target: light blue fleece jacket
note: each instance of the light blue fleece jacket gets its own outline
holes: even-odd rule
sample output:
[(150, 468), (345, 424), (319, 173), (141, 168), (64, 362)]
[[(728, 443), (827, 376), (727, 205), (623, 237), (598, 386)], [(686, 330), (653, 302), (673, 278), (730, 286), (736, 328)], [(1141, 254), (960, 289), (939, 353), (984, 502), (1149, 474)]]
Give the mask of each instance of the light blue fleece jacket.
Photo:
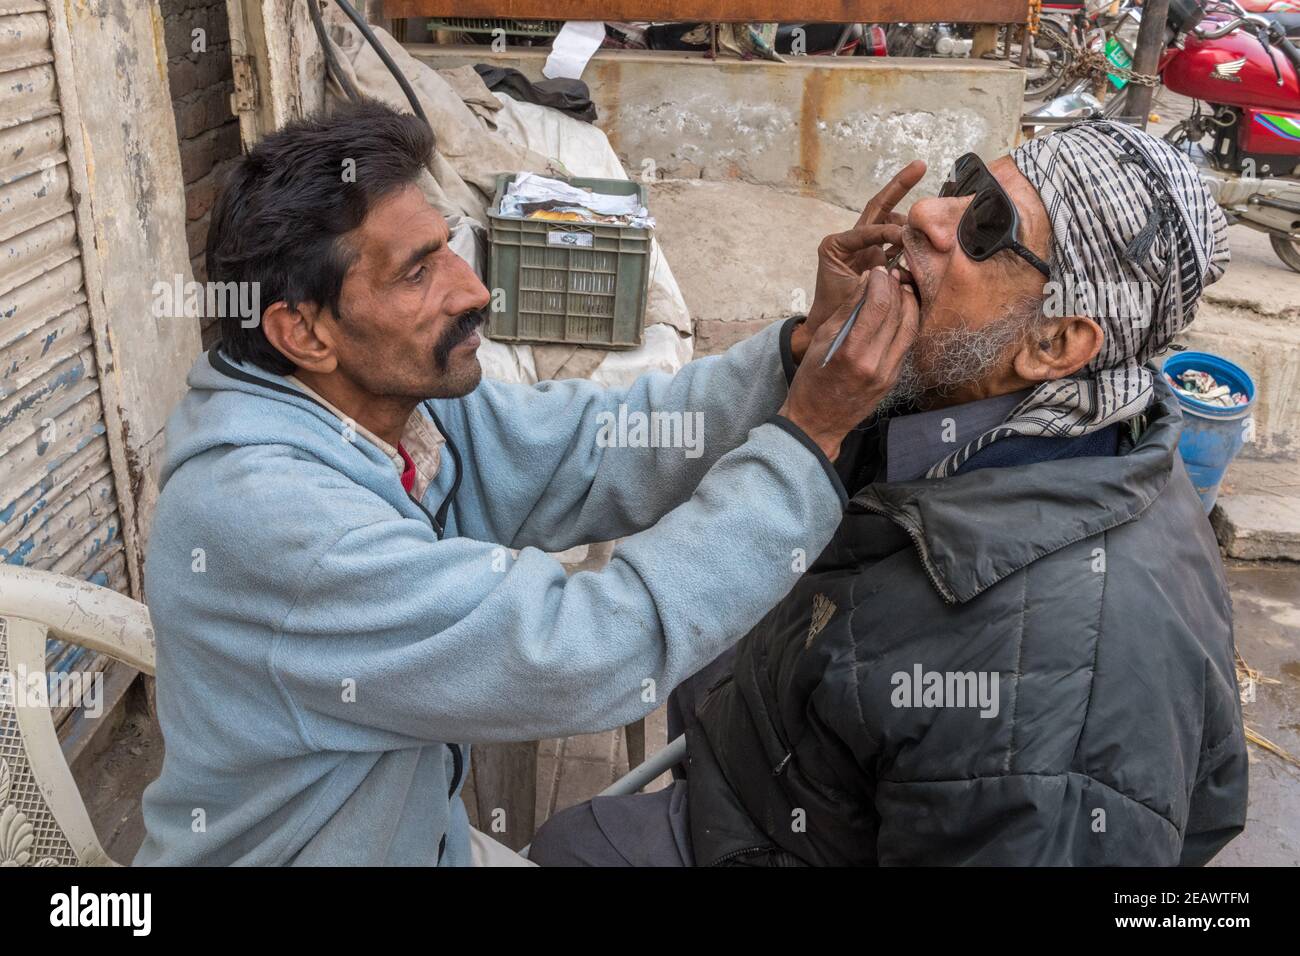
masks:
[[(167, 423), (167, 458), (146, 563), (146, 595), (157, 637), (158, 712), (166, 746), (163, 770), (144, 795), (145, 838), (136, 864), (469, 864), (468, 820), (460, 795), (471, 743), (553, 738), (622, 726), (649, 713), (676, 685), (745, 634), (794, 585), (801, 568), (824, 549), (840, 519), (845, 495), (829, 464), (800, 430), (777, 416), (789, 376), (788, 329), (775, 325), (721, 355), (692, 362), (675, 376), (653, 373), (618, 391), (575, 380), (524, 386), (485, 381), (467, 397), (425, 404), (451, 447), (421, 503), (405, 494), (391, 461), (373, 441), (345, 437), (342, 421), (283, 378), (204, 354), (189, 373), (189, 391)], [(703, 455), (689, 459), (682, 448), (601, 447), (600, 427), (622, 404), (629, 411), (703, 413)], [(622, 537), (606, 569), (567, 575), (549, 551)]]

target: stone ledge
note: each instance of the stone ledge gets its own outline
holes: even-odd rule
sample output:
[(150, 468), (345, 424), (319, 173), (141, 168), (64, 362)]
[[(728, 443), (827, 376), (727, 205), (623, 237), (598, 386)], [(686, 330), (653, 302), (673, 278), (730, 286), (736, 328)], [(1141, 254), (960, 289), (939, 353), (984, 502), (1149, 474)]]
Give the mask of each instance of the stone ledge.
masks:
[(1300, 561), (1300, 497), (1259, 494), (1221, 496), (1209, 517), (1220, 543), (1230, 557), (1250, 560), (1283, 559)]

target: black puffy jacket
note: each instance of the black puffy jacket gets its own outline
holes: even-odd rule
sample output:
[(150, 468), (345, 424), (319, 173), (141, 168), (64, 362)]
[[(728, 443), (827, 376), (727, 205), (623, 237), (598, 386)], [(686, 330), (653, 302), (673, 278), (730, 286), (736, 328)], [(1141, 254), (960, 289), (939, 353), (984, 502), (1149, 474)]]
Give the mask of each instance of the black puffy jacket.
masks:
[[(1243, 828), (1246, 813), (1247, 761), (1235, 672), (1230, 601), (1216, 542), (1177, 452), (1181, 416), (1164, 388), (1140, 437), (1121, 446), (1121, 454), (976, 470), (950, 479), (867, 485), (852, 499), (838, 534), (789, 595), (740, 643), (733, 675), (704, 695), (688, 736), (691, 832), (697, 864), (936, 864), (1163, 865), (1204, 863)], [(998, 708), (960, 705), (981, 679), (998, 689)], [(923, 696), (938, 687), (930, 674), (940, 674), (948, 696)]]

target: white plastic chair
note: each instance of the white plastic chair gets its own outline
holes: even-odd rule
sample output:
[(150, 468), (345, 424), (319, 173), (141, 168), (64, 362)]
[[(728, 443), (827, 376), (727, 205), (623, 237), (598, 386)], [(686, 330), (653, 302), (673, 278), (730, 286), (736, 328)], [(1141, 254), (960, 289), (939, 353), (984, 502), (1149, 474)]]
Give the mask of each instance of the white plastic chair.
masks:
[(26, 691), (33, 686), (48, 687), (45, 666), (47, 636), (101, 652), (152, 676), (155, 666), (154, 636), (146, 606), (107, 588), (53, 573), (0, 564), (0, 867), (29, 866), (116, 866), (101, 846), (60, 745), (49, 706), (35, 703)]

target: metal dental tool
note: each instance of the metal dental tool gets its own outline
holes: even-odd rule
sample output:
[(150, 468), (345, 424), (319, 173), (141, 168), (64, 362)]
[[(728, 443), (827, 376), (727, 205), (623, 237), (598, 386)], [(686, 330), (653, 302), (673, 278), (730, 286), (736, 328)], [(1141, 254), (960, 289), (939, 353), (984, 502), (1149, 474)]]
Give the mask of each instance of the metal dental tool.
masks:
[[(867, 296), (864, 292), (863, 298), (857, 304), (832, 342), (822, 362), (820, 367), (826, 366), (847, 337), (866, 302)], [(887, 259), (885, 266), (887, 271), (895, 267), (905, 253), (905, 249), (901, 248)]]

